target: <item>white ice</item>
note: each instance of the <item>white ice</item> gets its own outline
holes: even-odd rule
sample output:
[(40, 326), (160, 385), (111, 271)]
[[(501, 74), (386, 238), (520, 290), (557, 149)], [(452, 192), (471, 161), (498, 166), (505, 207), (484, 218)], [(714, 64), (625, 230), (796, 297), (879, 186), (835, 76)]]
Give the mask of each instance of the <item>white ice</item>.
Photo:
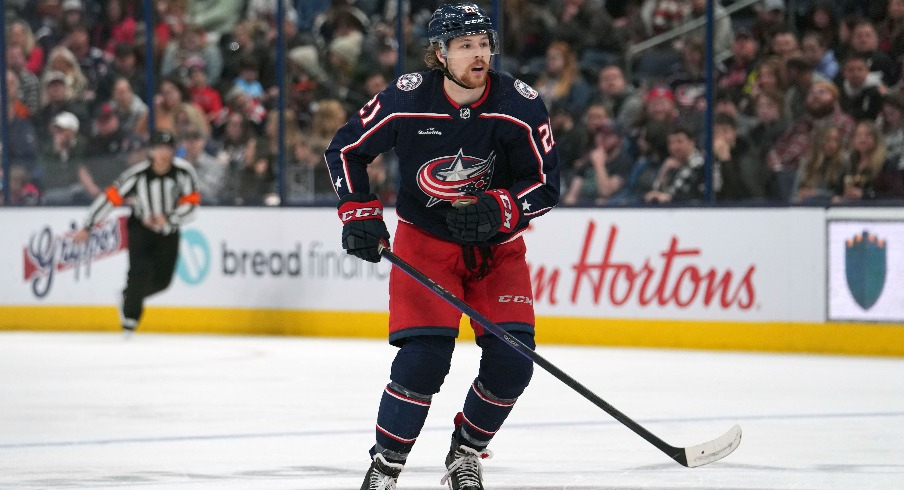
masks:
[[(92, 488), (183, 489), (358, 489), (369, 462), (366, 451), (372, 443), (376, 411), (394, 349), (382, 341), (284, 337), (161, 335), (140, 332), (127, 342), (118, 334), (0, 332), (0, 489)], [(496, 456), (483, 464), (487, 489), (904, 489), (904, 363), (903, 359), (547, 346), (541, 345), (537, 352), (672, 446), (691, 446), (719, 437), (737, 422), (744, 431), (740, 448), (723, 460), (696, 469), (683, 468), (555, 378), (540, 369), (491, 446)], [(451, 422), (475, 373), (480, 351), (469, 341), (460, 341), (442, 392), (435, 397), (428, 420), (399, 482), (399, 490), (441, 489), (442, 462), (448, 448)]]

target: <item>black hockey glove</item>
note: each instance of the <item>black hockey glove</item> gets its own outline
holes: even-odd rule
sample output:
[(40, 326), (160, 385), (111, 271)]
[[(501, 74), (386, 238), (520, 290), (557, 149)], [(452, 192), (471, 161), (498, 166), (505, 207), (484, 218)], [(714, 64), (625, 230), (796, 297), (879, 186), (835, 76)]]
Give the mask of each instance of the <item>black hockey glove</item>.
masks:
[(370, 262), (379, 262), (381, 258), (378, 247), (381, 243), (388, 247), (390, 236), (383, 219), (383, 209), (382, 205), (374, 194), (366, 195), (359, 193), (353, 193), (343, 197), (338, 206), (338, 214), (343, 223), (342, 244), (347, 253)]
[(507, 190), (496, 189), (470, 197), (475, 201), (471, 205), (456, 206), (446, 215), (446, 223), (454, 239), (462, 243), (484, 243), (500, 231), (508, 233), (515, 229), (520, 218), (518, 210), (514, 200)]

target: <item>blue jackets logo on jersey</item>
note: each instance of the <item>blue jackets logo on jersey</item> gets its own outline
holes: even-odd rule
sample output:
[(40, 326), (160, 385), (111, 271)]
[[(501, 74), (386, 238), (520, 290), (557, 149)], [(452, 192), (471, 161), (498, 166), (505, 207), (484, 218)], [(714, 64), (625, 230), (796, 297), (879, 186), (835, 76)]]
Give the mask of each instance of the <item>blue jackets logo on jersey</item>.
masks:
[(514, 85), (517, 91), (524, 97), (530, 100), (532, 100), (538, 97), (539, 93), (525, 82), (515, 79)]
[(420, 167), (418, 171), (417, 180), (419, 188), (430, 197), (426, 207), (430, 207), (442, 201), (450, 201), (456, 197), (488, 189), (492, 179), (495, 157), (494, 151), (485, 159), (464, 155), (460, 148), (456, 155), (437, 158), (429, 161)]
[(401, 76), (397, 81), (396, 85), (398, 89), (405, 91), (410, 91), (416, 88), (422, 83), (423, 79), (422, 75), (418, 73), (410, 73)]

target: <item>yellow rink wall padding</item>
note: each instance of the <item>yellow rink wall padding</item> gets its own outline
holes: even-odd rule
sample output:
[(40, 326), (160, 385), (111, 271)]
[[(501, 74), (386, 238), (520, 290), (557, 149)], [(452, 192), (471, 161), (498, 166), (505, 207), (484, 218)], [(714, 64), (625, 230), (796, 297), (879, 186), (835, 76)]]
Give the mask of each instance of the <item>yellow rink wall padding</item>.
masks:
[[(592, 319), (540, 316), (537, 320), (537, 339), (539, 344), (669, 348), (893, 356), (904, 356), (904, 326), (897, 324), (859, 323), (820, 323), (774, 322), (747, 323), (723, 321), (700, 322), (696, 321), (610, 319)], [(388, 313), (372, 312), (178, 308), (168, 307), (147, 307), (139, 331), (165, 333), (192, 333), (371, 338), (386, 338)], [(20, 307), (2, 306), (0, 310), (0, 330), (73, 331), (117, 331), (119, 323), (116, 309), (112, 307)], [(469, 328), (462, 328), (462, 338), (474, 338)], [(467, 318), (463, 318), (462, 325), (467, 326)]]

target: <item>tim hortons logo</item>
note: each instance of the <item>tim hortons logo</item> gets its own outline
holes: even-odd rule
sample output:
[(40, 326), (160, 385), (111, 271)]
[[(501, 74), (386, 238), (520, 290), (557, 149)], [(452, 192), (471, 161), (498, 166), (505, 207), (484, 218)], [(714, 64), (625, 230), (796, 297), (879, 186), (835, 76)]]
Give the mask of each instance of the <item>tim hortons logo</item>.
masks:
[(105, 221), (92, 229), (90, 239), (81, 245), (73, 241), (74, 231), (69, 231), (61, 235), (56, 235), (52, 228), (48, 226), (33, 234), (23, 251), (24, 263), (24, 281), (30, 281), (33, 293), (36, 297), (43, 298), (50, 292), (56, 272), (74, 268), (77, 280), (80, 275), (82, 267), (89, 277), (92, 260), (108, 257), (127, 248), (126, 225), (126, 216), (117, 219)]
[[(642, 306), (654, 305), (687, 308), (696, 305), (729, 309), (749, 310), (756, 305), (756, 291), (754, 277), (756, 268), (753, 264), (740, 272), (727, 268), (721, 271), (701, 264), (702, 252), (701, 248), (680, 247), (678, 238), (673, 236), (668, 246), (657, 255), (648, 257), (641, 265), (620, 261), (616, 258), (617, 225), (610, 226), (605, 248), (599, 260), (589, 256), (597, 225), (592, 221), (588, 224), (579, 260), (572, 266), (574, 277), (570, 293), (570, 300), (573, 305), (588, 288), (594, 304), (606, 303), (617, 306), (633, 303)], [(536, 302), (558, 303), (558, 288), (561, 275), (558, 269), (548, 270), (543, 266), (532, 268), (532, 278)]]

